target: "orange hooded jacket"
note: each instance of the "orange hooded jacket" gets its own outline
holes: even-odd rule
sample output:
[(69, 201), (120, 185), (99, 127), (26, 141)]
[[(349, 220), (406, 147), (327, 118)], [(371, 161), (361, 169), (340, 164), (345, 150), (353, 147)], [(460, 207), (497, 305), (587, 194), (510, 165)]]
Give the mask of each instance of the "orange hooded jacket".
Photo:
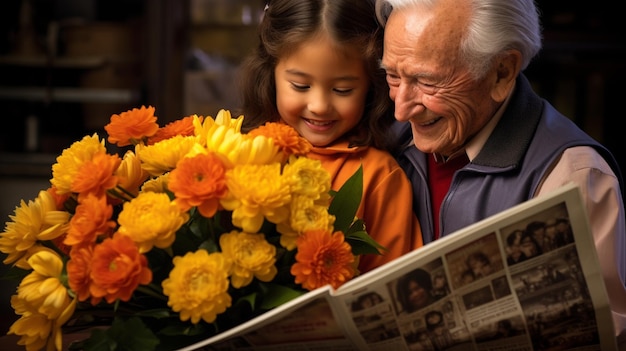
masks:
[(364, 220), (367, 231), (372, 238), (387, 249), (382, 255), (365, 255), (360, 258), (359, 269), (361, 274), (371, 270), (419, 247), (423, 246), (421, 228), (412, 208), (412, 187), (408, 178), (392, 156), (388, 153), (372, 147), (348, 147), (347, 141), (339, 141), (329, 146), (323, 147), (313, 147), (311, 151), (307, 156), (321, 161), (324, 168), (331, 173), (332, 189), (337, 190), (358, 170), (359, 166), (363, 165), (363, 193), (362, 200), (356, 215)]

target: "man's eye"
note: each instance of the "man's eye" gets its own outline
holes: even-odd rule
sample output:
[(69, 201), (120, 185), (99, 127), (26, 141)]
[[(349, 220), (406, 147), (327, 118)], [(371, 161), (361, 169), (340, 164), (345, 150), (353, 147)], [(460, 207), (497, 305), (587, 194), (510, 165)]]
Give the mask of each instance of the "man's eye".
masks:
[(399, 76), (392, 74), (387, 73), (386, 75), (386, 79), (389, 85), (391, 85), (395, 86), (399, 85), (400, 80)]
[(432, 83), (418, 82), (418, 86), (421, 91), (426, 94), (434, 94), (438, 91), (438, 87), (437, 85)]

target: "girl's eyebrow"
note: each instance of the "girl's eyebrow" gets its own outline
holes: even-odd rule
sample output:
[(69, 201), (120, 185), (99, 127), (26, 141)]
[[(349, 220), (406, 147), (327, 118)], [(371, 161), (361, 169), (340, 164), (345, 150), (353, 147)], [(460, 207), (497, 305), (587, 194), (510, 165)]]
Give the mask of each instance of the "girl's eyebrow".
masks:
[[(357, 76), (350, 75), (346, 75), (344, 76), (340, 76), (333, 79), (335, 81), (357, 81), (361, 79), (361, 77)], [(313, 77), (313, 76), (304, 72), (300, 71), (296, 69), (287, 69), (283, 72), (289, 73), (288, 74), (300, 76), (309, 78)]]

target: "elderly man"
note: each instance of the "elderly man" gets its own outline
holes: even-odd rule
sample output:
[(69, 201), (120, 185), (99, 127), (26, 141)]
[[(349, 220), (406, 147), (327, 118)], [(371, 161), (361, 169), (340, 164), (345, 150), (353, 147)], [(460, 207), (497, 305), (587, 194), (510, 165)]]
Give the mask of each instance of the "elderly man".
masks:
[(384, 50), (382, 65), (386, 72), (391, 98), (394, 102), (400, 142), (409, 144), (397, 158), (413, 182), (414, 209), (421, 223), (425, 244), (529, 199), (549, 192), (572, 181), (579, 186), (584, 197), (613, 315), (615, 331), (622, 349), (626, 349), (626, 236), (623, 191), (624, 185), (620, 170), (612, 154), (534, 92), (522, 72), (541, 48), (541, 36), (538, 12), (532, 0), (377, 0), (377, 17), (385, 27)]

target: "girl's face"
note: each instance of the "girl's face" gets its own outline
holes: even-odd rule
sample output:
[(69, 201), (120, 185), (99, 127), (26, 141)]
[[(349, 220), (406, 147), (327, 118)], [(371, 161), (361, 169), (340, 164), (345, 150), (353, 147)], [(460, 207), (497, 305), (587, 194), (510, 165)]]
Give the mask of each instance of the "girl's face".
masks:
[(409, 294), (408, 295), (410, 304), (412, 305), (414, 309), (420, 308), (425, 306), (428, 302), (429, 298), (429, 292), (421, 286), (415, 281), (410, 281), (408, 285)]
[(355, 48), (343, 46), (339, 47), (325, 35), (318, 35), (302, 44), (288, 55), (279, 59), (275, 71), (277, 109), (282, 119), (295, 129), (315, 146), (322, 147), (330, 144), (344, 135), (358, 124), (363, 115), (366, 96), (370, 83), (362, 57)]

